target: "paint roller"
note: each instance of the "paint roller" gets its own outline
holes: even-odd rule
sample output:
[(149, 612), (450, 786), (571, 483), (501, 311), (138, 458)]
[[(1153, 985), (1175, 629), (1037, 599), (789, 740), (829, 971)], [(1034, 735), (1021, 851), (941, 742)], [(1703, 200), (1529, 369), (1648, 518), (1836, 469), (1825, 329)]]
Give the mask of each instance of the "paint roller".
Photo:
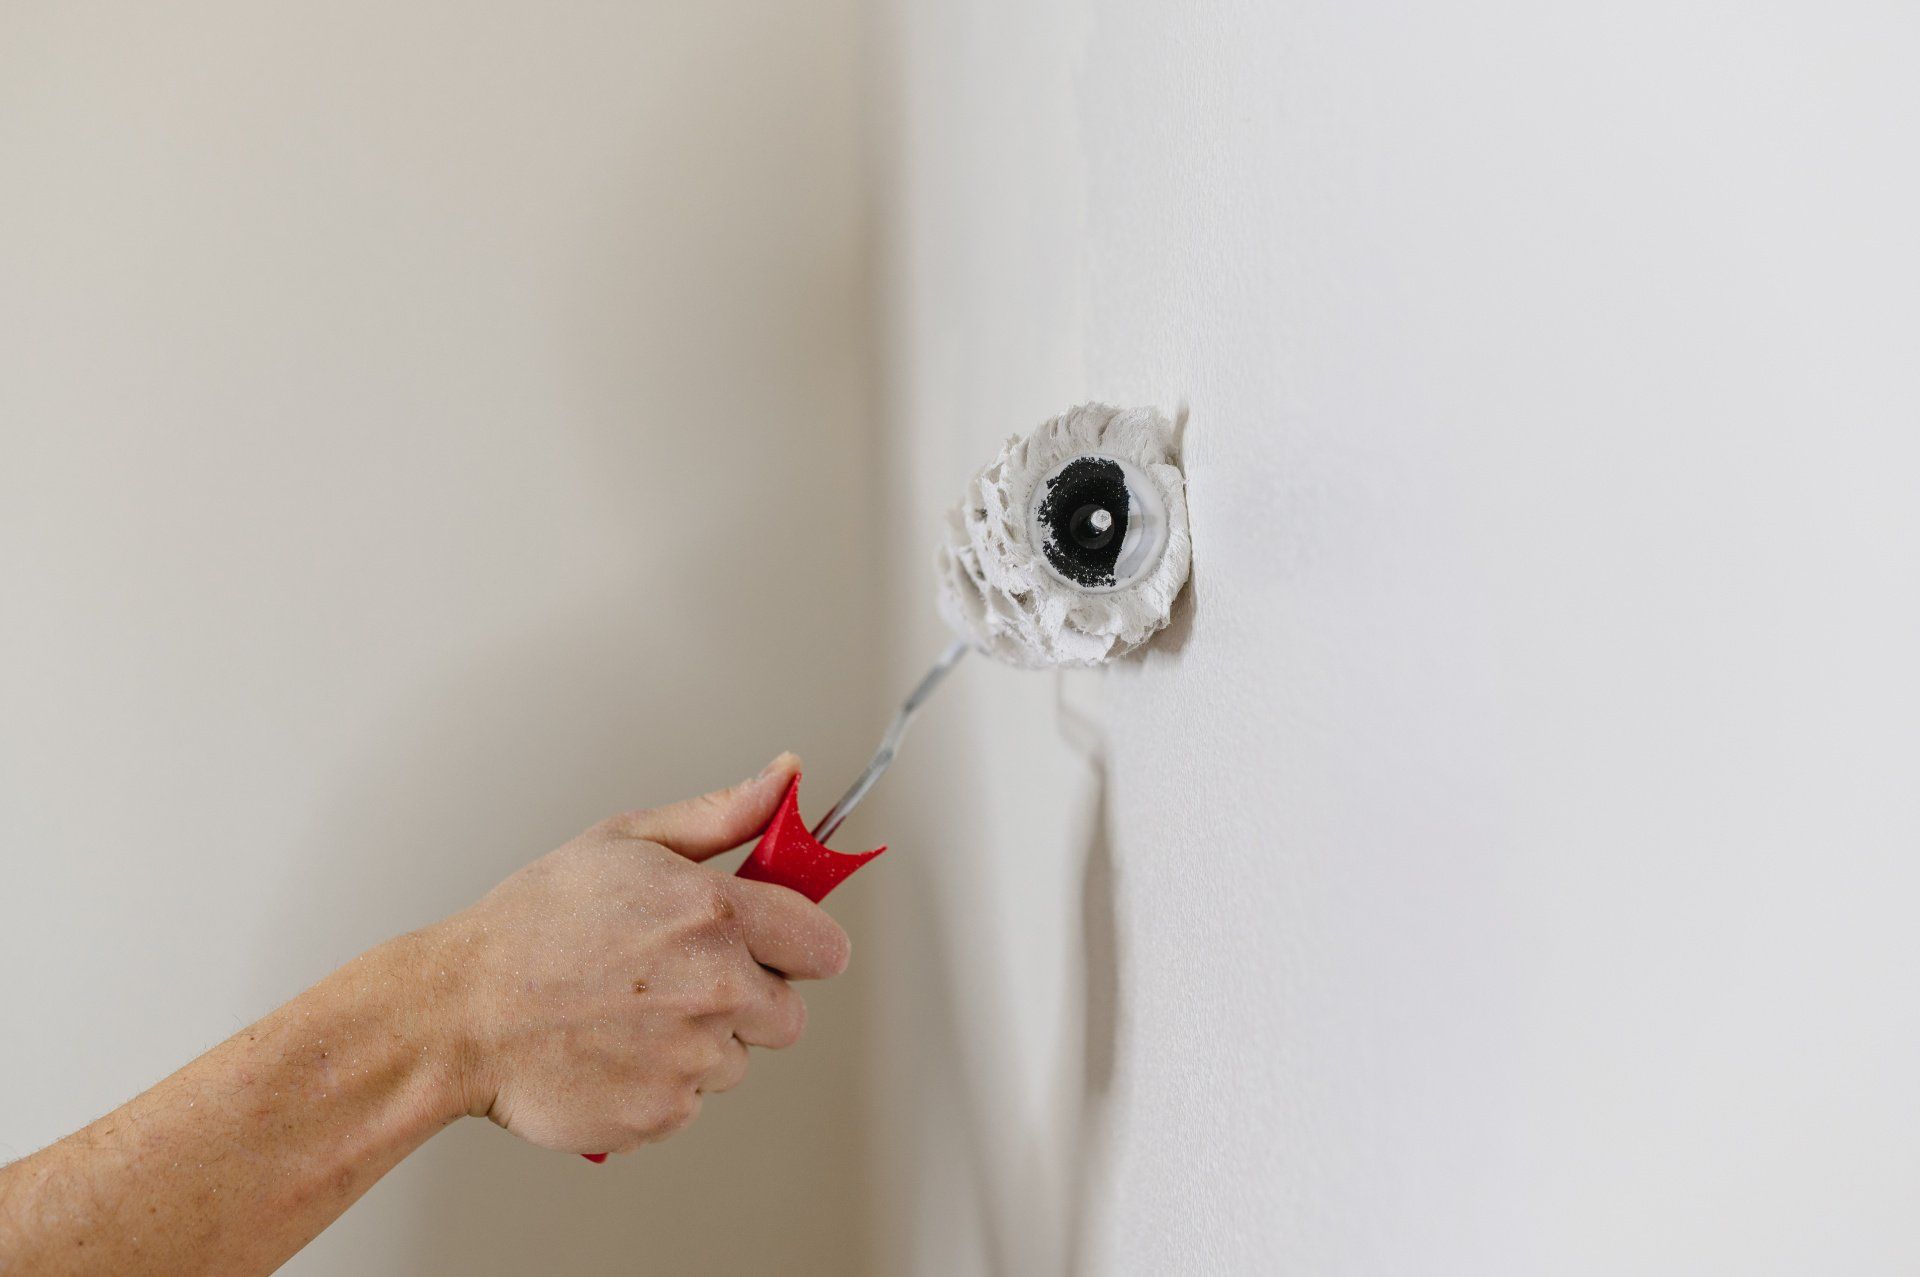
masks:
[(1183, 475), (1177, 462), (1175, 425), (1153, 408), (1122, 409), (1091, 402), (1052, 419), (1025, 437), (1011, 437), (996, 458), (977, 473), (948, 518), (947, 534), (938, 554), (940, 612), (961, 637), (944, 650), (901, 705), (870, 762), (854, 784), (810, 831), (799, 816), (797, 774), (739, 876), (789, 887), (817, 902), (886, 847), (862, 853), (837, 853), (825, 845), (892, 762), (911, 721), (951, 670), (970, 649), (1025, 669), (1097, 666), (1127, 654), (1164, 627), (1189, 572), (1190, 548)]
[(843, 854), (824, 845), (891, 764), (913, 718), (960, 659), (972, 649), (1023, 669), (1098, 666), (1132, 651), (1165, 626), (1189, 571), (1190, 549), (1183, 475), (1177, 460), (1174, 423), (1152, 408), (1121, 409), (1091, 402), (1050, 420), (1027, 436), (1010, 438), (995, 459), (977, 473), (949, 517), (946, 537), (939, 551), (940, 612), (961, 637), (944, 650), (900, 706), (868, 766), (838, 802), (810, 830), (799, 815), (797, 774), (738, 876), (788, 887), (816, 902), (886, 848)]

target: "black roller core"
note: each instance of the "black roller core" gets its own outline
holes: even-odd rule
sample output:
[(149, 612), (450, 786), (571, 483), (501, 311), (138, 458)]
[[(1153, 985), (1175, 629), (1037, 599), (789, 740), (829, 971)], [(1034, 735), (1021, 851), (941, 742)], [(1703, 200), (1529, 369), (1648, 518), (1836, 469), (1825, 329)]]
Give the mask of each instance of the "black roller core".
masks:
[(1086, 588), (1107, 588), (1115, 584), (1115, 569), (1125, 538), (1131, 506), (1124, 471), (1117, 462), (1102, 457), (1081, 457), (1067, 464), (1049, 480), (1037, 514), (1043, 552), (1054, 569), (1066, 580)]

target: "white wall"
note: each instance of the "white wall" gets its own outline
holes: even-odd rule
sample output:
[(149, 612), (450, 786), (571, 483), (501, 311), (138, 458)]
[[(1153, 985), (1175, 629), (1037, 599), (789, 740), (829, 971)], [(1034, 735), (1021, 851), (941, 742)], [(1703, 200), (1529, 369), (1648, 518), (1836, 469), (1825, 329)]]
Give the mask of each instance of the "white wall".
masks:
[[(870, 1215), (884, 1272), (1890, 1272), (1919, 1262), (1917, 841), (1916, 348), (1915, 19), (1900, 6), (1147, 5), (892, 4), (873, 52), (889, 101), (863, 113), (858, 5), (7, 5), (0, 38), (0, 1096), (0, 1156), (24, 1153), (94, 1116), (374, 939), (453, 907), (609, 808), (717, 783), (794, 744), (824, 790), (859, 764), (883, 707), (940, 643), (926, 564), (941, 509), (999, 438), (1086, 396), (1189, 406), (1196, 579), (1178, 625), (1146, 660), (1086, 681), (964, 667), (855, 827), (897, 850), (834, 899), (881, 994), (870, 1078), (854, 986), (816, 992), (810, 1040), (650, 1157), (597, 1173), (471, 1123), (435, 1141), (298, 1261), (295, 1272), (848, 1271)], [(882, 461), (869, 463), (861, 129), (883, 143)], [(868, 1080), (883, 1164), (868, 1177), (857, 1125)], [(768, 638), (761, 620), (786, 608), (815, 621)]]
[[(376, 940), (464, 905), (499, 877), (610, 811), (729, 782), (789, 745), (808, 754), (815, 786), (852, 773), (869, 748), (872, 593), (866, 505), (818, 493), (869, 481), (859, 6), (320, 3), (73, 4), (13, 2), (0, 17), (0, 1160), (25, 1153), (92, 1119)], [(525, 1146), (483, 1122), (461, 1124), (410, 1161), (289, 1268), (307, 1274), (859, 1271), (863, 1231), (858, 990), (811, 991), (812, 1030), (677, 1141), (602, 1169)], [(858, 936), (862, 886), (834, 902)]]
[(1893, 1273), (1920, 1264), (1920, 929), (1913, 924), (1920, 841), (1920, 606), (1916, 606), (1920, 193), (1912, 162), (1920, 23), (1904, 5), (1149, 4), (892, 5), (887, 321), (894, 598), (902, 620), (898, 682), (935, 641), (925, 564), (942, 506), (997, 439), (1083, 397), (1189, 405), (1195, 572), (1188, 611), (1160, 649), (1104, 680), (1109, 768), (1103, 823), (1084, 814), (1094, 774), (1059, 737), (1047, 679), (974, 667), (917, 736), (894, 791), (891, 894), (886, 1086), (887, 1271), (1458, 1273)]

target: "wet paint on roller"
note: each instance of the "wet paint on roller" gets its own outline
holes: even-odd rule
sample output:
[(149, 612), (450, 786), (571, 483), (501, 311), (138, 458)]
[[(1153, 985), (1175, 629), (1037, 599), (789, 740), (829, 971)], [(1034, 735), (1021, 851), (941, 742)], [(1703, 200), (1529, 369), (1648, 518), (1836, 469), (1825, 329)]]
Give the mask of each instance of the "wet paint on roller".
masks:
[(996, 458), (975, 475), (949, 519), (946, 539), (938, 554), (941, 613), (978, 651), (1024, 669), (1097, 665), (1137, 648), (1165, 625), (1190, 568), (1190, 545), (1182, 473), (1176, 461), (1174, 424), (1153, 408), (1124, 409), (1087, 403), (1053, 419), (1023, 438), (1010, 438)]

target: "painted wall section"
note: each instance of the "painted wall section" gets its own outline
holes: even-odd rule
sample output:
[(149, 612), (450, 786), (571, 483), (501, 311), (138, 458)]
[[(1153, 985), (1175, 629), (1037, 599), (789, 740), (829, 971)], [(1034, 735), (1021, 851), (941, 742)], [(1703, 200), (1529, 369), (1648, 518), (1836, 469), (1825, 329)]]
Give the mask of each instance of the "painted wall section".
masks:
[(1130, 1), (1060, 10), (988, 2), (894, 5), (888, 403), (904, 662), (932, 643), (924, 562), (939, 508), (998, 438), (1083, 397), (1187, 404), (1195, 570), (1189, 611), (1159, 649), (1103, 679), (1107, 794), (1063, 734), (1047, 680), (975, 667), (903, 765), (893, 916), (912, 920), (886, 1010), (890, 1271), (1891, 1273), (1920, 1263), (1920, 930), (1912, 925), (1920, 840), (1920, 604), (1916, 604), (1920, 190), (1910, 158), (1920, 20), (1899, 5), (1152, 4)]
[[(555, 6), (515, 3), (219, 3), (165, 7), (20, 2), (0, 7), (0, 829), (0, 1159), (24, 1154), (89, 1121), (372, 943), (450, 911), (601, 816), (749, 776), (782, 746), (806, 753), (813, 784), (853, 774), (869, 750), (872, 580), (865, 504), (816, 500), (818, 490), (869, 485), (860, 15), (856, 3)], [(679, 1140), (597, 1169), (472, 1121), (439, 1136), (288, 1267), (307, 1275), (864, 1271), (860, 997), (847, 984), (810, 989), (811, 1031), (801, 1049), (755, 1060), (750, 1081)], [(862, 895), (856, 884), (833, 903), (857, 936)], [(776, 616), (821, 618), (767, 634)]]

